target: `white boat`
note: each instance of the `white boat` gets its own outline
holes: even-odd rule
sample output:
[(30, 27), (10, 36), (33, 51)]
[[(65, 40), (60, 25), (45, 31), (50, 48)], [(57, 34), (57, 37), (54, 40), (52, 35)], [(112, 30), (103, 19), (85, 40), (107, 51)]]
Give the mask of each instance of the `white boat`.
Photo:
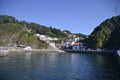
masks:
[(120, 50), (117, 50), (117, 53), (120, 57)]
[(27, 50), (28, 50), (28, 51), (33, 49), (29, 46), (26, 47), (22, 49)]

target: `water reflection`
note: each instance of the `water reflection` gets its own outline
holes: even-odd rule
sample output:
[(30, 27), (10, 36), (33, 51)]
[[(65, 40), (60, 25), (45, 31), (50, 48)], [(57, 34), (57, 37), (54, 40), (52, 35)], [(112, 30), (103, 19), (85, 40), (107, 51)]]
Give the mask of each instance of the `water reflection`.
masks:
[(0, 80), (109, 80), (120, 80), (120, 76), (119, 78), (120, 72), (120, 58), (116, 55), (104, 55), (88, 54), (70, 53), (62, 53), (64, 54), (58, 53), (44, 53), (26, 52), (24, 53), (18, 53), (20, 54), (15, 53), (9, 54), (9, 56), (1, 58), (0, 59)]
[(25, 55), (25, 59), (27, 60), (31, 60), (31, 54), (33, 53), (29, 52), (26, 52)]
[(96, 55), (96, 69), (95, 70), (100, 73), (96, 76), (102, 75), (98, 78), (104, 79), (107, 80), (105, 79), (114, 80), (112, 79), (119, 80), (120, 78), (119, 76), (120, 72), (120, 63), (119, 56), (112, 54), (108, 54), (110, 55)]

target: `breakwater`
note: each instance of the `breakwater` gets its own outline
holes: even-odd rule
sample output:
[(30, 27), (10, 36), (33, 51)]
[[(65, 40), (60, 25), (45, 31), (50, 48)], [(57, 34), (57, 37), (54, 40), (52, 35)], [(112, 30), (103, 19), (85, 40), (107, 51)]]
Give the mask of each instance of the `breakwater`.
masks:
[(64, 49), (65, 52), (69, 52), (82, 53), (116, 53), (116, 51), (104, 50), (78, 50), (68, 49)]

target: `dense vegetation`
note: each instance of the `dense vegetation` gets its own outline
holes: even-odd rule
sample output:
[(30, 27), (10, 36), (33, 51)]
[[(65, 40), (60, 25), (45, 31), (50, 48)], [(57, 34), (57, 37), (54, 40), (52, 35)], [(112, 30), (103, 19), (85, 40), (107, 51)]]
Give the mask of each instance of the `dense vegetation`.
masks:
[[(66, 30), (64, 31), (60, 31), (62, 30), (51, 27), (44, 26), (36, 23), (31, 22), (31, 23), (24, 21), (19, 21), (14, 18), (15, 17), (5, 15), (1, 15), (0, 18), (0, 24), (3, 23), (15, 23), (23, 25), (25, 27), (34, 29), (37, 33), (44, 35), (47, 35), (53, 37), (62, 38), (70, 36), (68, 35), (72, 33), (71, 32)], [(67, 33), (64, 32), (67, 31)]]
[(26, 27), (34, 29), (38, 34), (47, 35), (51, 37), (64, 38), (69, 36), (69, 33), (64, 33), (64, 31), (62, 31), (59, 29), (57, 29), (52, 27), (48, 27), (34, 23), (30, 23), (23, 21), (22, 21), (18, 23), (25, 25)]
[(0, 15), (0, 46), (17, 46), (19, 45), (32, 46), (32, 48), (47, 48), (48, 46), (48, 44), (46, 42), (42, 41), (40, 41), (36, 35), (34, 34), (36, 34), (35, 30), (31, 29), (32, 28), (27, 28), (26, 26), (19, 23), (15, 18), (10, 16), (6, 16), (2, 15), (1, 17)]
[(14, 23), (6, 23), (4, 24), (0, 24), (0, 46), (18, 46), (19, 45), (32, 46), (32, 48), (47, 48), (47, 44), (44, 42), (39, 40), (35, 35), (35, 34), (34, 30), (30, 30), (26, 28), (23, 28), (23, 26), (19, 24), (14, 24), (16, 23), (12, 24)]
[(87, 35), (80, 33), (75, 33), (73, 34), (77, 36), (75, 37), (81, 37), (86, 38), (87, 36)]
[[(59, 29), (54, 28), (51, 26), (49, 27), (35, 23), (31, 22), (21, 21), (16, 20), (14, 17), (5, 15), (0, 15), (0, 24), (3, 23), (16, 23), (24, 26), (25, 27), (35, 30), (36, 33), (38, 33), (42, 35), (47, 35), (51, 37), (64, 38), (69, 37), (69, 36), (73, 34), (69, 31), (67, 30), (62, 31)], [(80, 33), (76, 33), (72, 35), (77, 35), (79, 37), (86, 37), (86, 35)]]
[(62, 39), (69, 38), (70, 36), (75, 35), (78, 37), (83, 37), (87, 36), (83, 34), (78, 33), (80, 34), (75, 33), (77, 34), (72, 34), (70, 31), (66, 30), (62, 31), (59, 29), (57, 29), (51, 26), (49, 27), (42, 25), (36, 23), (23, 21), (19, 21), (13, 17), (11, 16), (4, 15), (0, 15), (0, 46), (16, 46), (22, 44), (28, 46), (32, 46), (34, 48), (47, 48), (48, 46), (49, 45), (45, 42), (38, 39), (35, 35), (36, 34), (46, 35), (51, 37), (55, 37), (59, 38), (59, 40), (54, 42), (59, 43), (60, 43)]
[(14, 18), (15, 17), (5, 15), (0, 15), (0, 24), (3, 23), (17, 23), (19, 21)]
[(119, 48), (120, 46), (120, 16), (115, 16), (117, 17), (113, 17), (111, 18), (106, 20), (97, 27), (96, 27), (89, 37), (90, 38), (86, 39), (86, 43), (88, 47), (96, 49), (94, 48), (113, 48), (111, 49), (115, 48)]
[(12, 16), (4, 15), (0, 15), (0, 46), (15, 46), (23, 44), (24, 45), (28, 46), (32, 46), (34, 48), (47, 48), (48, 46), (48, 44), (44, 41), (39, 40), (35, 35), (35, 34), (48, 35), (46, 36), (61, 38), (59, 41), (56, 42), (61, 42), (61, 39), (64, 38), (68, 37), (71, 33), (72, 34), (70, 31), (66, 30), (62, 31), (59, 29), (58, 29), (51, 27), (44, 26), (36, 23), (23, 21), (19, 21), (13, 17)]

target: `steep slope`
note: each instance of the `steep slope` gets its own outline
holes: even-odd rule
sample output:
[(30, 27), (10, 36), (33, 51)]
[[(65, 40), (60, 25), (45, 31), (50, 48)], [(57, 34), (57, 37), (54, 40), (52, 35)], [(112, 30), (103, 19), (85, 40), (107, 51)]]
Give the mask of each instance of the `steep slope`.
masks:
[(57, 29), (52, 27), (48, 27), (34, 23), (23, 23), (27, 25), (26, 26), (33, 29), (38, 33), (43, 35), (47, 35), (51, 37), (64, 38), (69, 36), (69, 34), (64, 33), (64, 31), (59, 30), (61, 29)]
[(33, 48), (47, 48), (47, 44), (44, 42), (38, 41), (40, 40), (36, 37), (35, 32), (34, 30), (30, 29), (27, 28), (22, 25), (15, 23), (2, 23), (4, 24), (0, 24), (0, 46), (15, 46), (22, 45), (31, 46)]
[(111, 18), (106, 20), (97, 27), (96, 27), (89, 37), (86, 41), (87, 46), (91, 48), (104, 48), (113, 47), (111, 46), (116, 47), (120, 47), (120, 43), (119, 45), (120, 41), (119, 37), (120, 33), (120, 16), (115, 16), (117, 17), (113, 17)]
[(59, 38), (59, 41), (55, 41), (60, 43), (62, 39), (67, 38), (72, 35), (75, 35), (79, 37), (85, 37), (85, 35), (81, 34), (72, 34), (70, 31), (66, 30), (62, 31), (62, 30), (51, 27), (44, 26), (36, 23), (23, 21), (19, 21), (13, 17), (12, 16), (4, 15), (0, 15), (0, 46), (15, 46), (19, 45), (23, 44), (21, 45), (32, 46), (34, 48), (46, 48), (48, 47), (48, 43), (47, 45), (46, 42), (40, 40), (34, 35), (37, 34), (44, 35), (52, 37), (56, 37)]
[(28, 28), (32, 28), (33, 29), (38, 33), (43, 35), (47, 35), (52, 37), (63, 38), (70, 36), (68, 35), (71, 33), (69, 30), (68, 32), (70, 32), (70, 33), (69, 33), (67, 34), (63, 32), (65, 31), (60, 31), (62, 30), (54, 28), (51, 26), (49, 27), (35, 23), (31, 22), (30, 23), (25, 21), (19, 21), (14, 18), (14, 17), (6, 15), (0, 15), (0, 24), (3, 23), (16, 23), (26, 26)]

